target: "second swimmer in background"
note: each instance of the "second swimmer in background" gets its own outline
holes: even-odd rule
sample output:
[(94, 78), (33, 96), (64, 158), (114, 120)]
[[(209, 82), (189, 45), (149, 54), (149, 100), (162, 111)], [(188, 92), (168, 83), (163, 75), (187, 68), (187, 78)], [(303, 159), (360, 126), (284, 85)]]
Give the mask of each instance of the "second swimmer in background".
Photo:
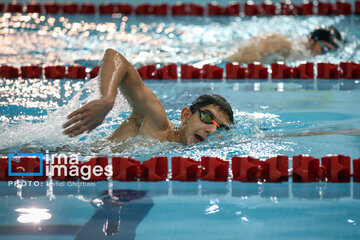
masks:
[(339, 31), (333, 27), (317, 27), (314, 31), (309, 34), (308, 37), (290, 38), (280, 33), (267, 33), (255, 36), (242, 43), (236, 51), (228, 59), (229, 61), (243, 63), (248, 63), (257, 62), (268, 63), (287, 60), (301, 60), (313, 56), (323, 54), (334, 51), (339, 48), (342, 47), (343, 41), (342, 37)]

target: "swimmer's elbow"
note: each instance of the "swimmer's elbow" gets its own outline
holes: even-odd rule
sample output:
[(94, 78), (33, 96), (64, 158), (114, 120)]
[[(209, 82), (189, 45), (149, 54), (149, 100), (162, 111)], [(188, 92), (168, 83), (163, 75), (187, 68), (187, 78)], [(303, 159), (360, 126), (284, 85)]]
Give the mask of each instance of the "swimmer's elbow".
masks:
[(119, 52), (111, 48), (107, 48), (105, 51), (105, 54), (112, 54), (119, 53)]

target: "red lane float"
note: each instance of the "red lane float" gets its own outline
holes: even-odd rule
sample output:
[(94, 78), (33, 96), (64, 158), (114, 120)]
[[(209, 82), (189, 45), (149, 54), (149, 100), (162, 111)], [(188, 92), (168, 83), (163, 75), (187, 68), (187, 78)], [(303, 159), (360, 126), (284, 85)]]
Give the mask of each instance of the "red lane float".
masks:
[(195, 3), (190, 3), (189, 5), (190, 9), (189, 11), (189, 15), (196, 16), (203, 16), (205, 11), (205, 8), (199, 4)]
[(86, 162), (80, 163), (79, 168), (81, 168), (84, 166), (89, 166), (91, 170), (89, 170), (90, 174), (90, 176), (89, 180), (85, 180), (81, 178), (79, 179), (82, 181), (102, 181), (107, 180), (107, 177), (104, 170), (105, 170), (107, 165), (108, 165), (108, 158), (106, 157), (95, 157)]
[(102, 3), (104, 4), (100, 4), (99, 7), (99, 13), (102, 14), (111, 14), (115, 13), (115, 5), (111, 3)]
[(253, 2), (251, 1), (249, 1), (245, 3), (244, 8), (244, 14), (247, 16), (255, 16), (260, 14), (261, 13), (260, 8), (260, 7)]
[(209, 2), (207, 6), (208, 10), (208, 16), (214, 16), (225, 15), (226, 13), (226, 12), (225, 8), (220, 6), (219, 4), (215, 2), (211, 2), (210, 4)]
[(66, 2), (63, 6), (63, 10), (62, 8), (64, 14), (75, 14), (77, 13), (79, 8), (78, 4), (69, 2), (67, 4)]
[(266, 1), (261, 4), (262, 11), (262, 15), (267, 16), (272, 16), (276, 14), (276, 5), (274, 4), (270, 1)]
[(51, 79), (60, 79), (64, 78), (66, 74), (66, 70), (65, 66), (47, 66), (49, 67), (45, 67), (45, 77)]
[(123, 181), (137, 181), (138, 175), (138, 171), (140, 164), (140, 162), (135, 160), (128, 157), (113, 157), (112, 159), (113, 175), (112, 179), (114, 180)]
[(222, 79), (223, 77), (223, 68), (219, 67), (215, 65), (211, 65), (207, 64), (203, 66), (203, 78), (206, 79)]
[(300, 155), (298, 156), (294, 156), (292, 160), (293, 160), (293, 182), (315, 182), (319, 181), (319, 171), (320, 173), (319, 159), (304, 155)]
[(319, 3), (318, 1), (318, 14), (321, 15), (331, 15), (336, 13), (336, 11), (334, 7), (331, 3), (327, 2), (320, 1)]
[(351, 3), (347, 2), (344, 0), (342, 1), (336, 1), (336, 12), (337, 14), (346, 15), (350, 15), (351, 13)]
[(342, 77), (346, 79), (356, 79), (360, 78), (360, 64), (357, 64), (353, 62), (342, 62), (340, 63), (340, 67), (342, 70)]
[(196, 68), (190, 65), (184, 64), (182, 65), (181, 66), (181, 79), (201, 79), (203, 76), (202, 70), (198, 68)]
[[(40, 173), (40, 159), (37, 157), (21, 157), (18, 166), (19, 171), (16, 172), (20, 173), (18, 172), (36, 173)], [(17, 179), (23, 179), (31, 181), (46, 181), (47, 179), (47, 177), (45, 173), (45, 162), (46, 161), (42, 160), (42, 167), (43, 165), (42, 172), (42, 176), (29, 176), (17, 177)]]
[(341, 155), (332, 155), (330, 156), (325, 156), (321, 158), (322, 164), (324, 166), (325, 170), (325, 176), (329, 182), (350, 182), (350, 157)]
[(171, 180), (184, 181), (197, 181), (201, 176), (202, 171), (201, 167), (201, 163), (200, 161), (196, 161), (188, 157), (172, 157), (171, 162), (172, 160), (171, 166), (172, 164), (172, 175)]
[(314, 14), (314, 10), (313, 12), (314, 7), (313, 2), (306, 2), (299, 5), (294, 4), (286, 2), (282, 2), (280, 5), (280, 14), (283, 15), (312, 15)]
[(67, 78), (74, 79), (85, 79), (87, 75), (86, 70), (86, 68), (82, 66), (69, 66), (66, 74)]
[(159, 79), (170, 80), (176, 80), (178, 77), (177, 69), (177, 65), (175, 64), (168, 64), (170, 65), (165, 65), (161, 68), (157, 70), (157, 75)]
[(305, 2), (301, 5), (301, 9), (302, 15), (313, 15), (314, 13), (314, 5), (312, 1), (308, 1), (310, 2)]
[(35, 2), (30, 2), (29, 4), (28, 2), (27, 8), (27, 12), (30, 13), (41, 13), (41, 5), (39, 3)]
[(55, 14), (59, 13), (62, 8), (62, 6), (60, 4), (52, 2), (49, 2), (44, 4), (45, 12), (48, 14)]
[(2, 4), (0, 1), (0, 12), (4, 11), (5, 6), (3, 2)]
[(288, 181), (288, 157), (286, 156), (277, 156), (268, 159), (263, 162), (262, 163), (260, 169), (262, 173), (262, 178), (267, 182), (277, 182)]
[(42, 75), (42, 71), (43, 71), (42, 67), (36, 66), (22, 66), (21, 69), (21, 77), (24, 78), (40, 78)]
[(100, 67), (99, 65), (95, 67), (90, 71), (89, 76), (90, 74), (90, 78), (94, 78), (98, 76)]
[(360, 0), (356, 0), (355, 3), (355, 14), (360, 14)]
[[(37, 157), (21, 157), (19, 162), (17, 161), (12, 161), (11, 164), (11, 172), (14, 173), (40, 173), (40, 159)], [(14, 181), (18, 179), (26, 180), (31, 181), (46, 181), (47, 177), (45, 173), (45, 169), (44, 162), (46, 161), (43, 161), (43, 169), (42, 176), (10, 176), (8, 175), (9, 171), (9, 165), (8, 158), (6, 157), (0, 157), (0, 181)]]
[(22, 8), (23, 8), (21, 4), (16, 2), (13, 2), (9, 3), (7, 8), (7, 12), (12, 13), (22, 12)]
[(239, 16), (240, 14), (240, 4), (238, 3), (230, 3), (225, 9), (226, 15), (231, 16)]
[(162, 181), (167, 179), (168, 175), (168, 158), (159, 156), (160, 157), (152, 157), (147, 161), (145, 161), (139, 165), (140, 177), (140, 181)]
[(314, 63), (306, 63), (293, 68), (293, 78), (302, 79), (314, 79)]
[(254, 63), (249, 63), (248, 66), (248, 76), (246, 77), (253, 79), (268, 79), (268, 68), (265, 67), (260, 64)]
[(6, 78), (9, 79), (18, 78), (19, 76), (19, 70), (17, 68), (10, 66), (0, 66), (0, 77)]
[(154, 65), (145, 65), (137, 69), (140, 75), (143, 80), (151, 79), (155, 79), (157, 78), (156, 73), (156, 66)]
[(168, 10), (169, 8), (168, 4), (164, 3), (160, 4), (155, 4), (153, 8), (153, 11), (154, 15), (162, 16), (166, 16), (168, 14)]
[(213, 181), (227, 181), (228, 177), (229, 162), (223, 160), (216, 157), (201, 157), (202, 175), (200, 179), (202, 180)]
[(142, 181), (162, 181), (167, 179), (168, 173), (168, 161), (167, 157), (153, 157), (148, 160), (141, 163), (135, 160), (128, 157), (113, 157), (112, 159), (113, 175), (112, 179), (120, 181), (137, 181), (138, 178)]
[(233, 180), (237, 181), (252, 182), (262, 181), (269, 182), (279, 182), (288, 181), (288, 156), (279, 156), (270, 158), (264, 161), (261, 161), (258, 159), (247, 156), (245, 157), (232, 157), (232, 164)]
[(353, 181), (356, 182), (360, 182), (360, 158), (358, 159), (354, 159), (353, 162)]
[[(68, 171), (70, 171), (70, 167), (75, 165), (75, 166), (79, 167), (81, 163), (77, 164), (70, 164), (70, 158), (55, 158), (54, 157), (53, 162), (51, 165), (52, 167), (50, 173), (51, 177), (53, 180), (62, 181), (76, 181), (82, 177), (80, 176), (71, 176)], [(43, 166), (47, 167), (50, 165), (47, 163)]]
[(336, 79), (340, 78), (341, 74), (339, 70), (338, 69), (338, 65), (327, 63), (318, 63), (317, 66), (318, 73), (317, 74), (317, 78), (320, 79)]
[(260, 178), (261, 180), (261, 173), (259, 169), (260, 165), (260, 160), (249, 156), (245, 156), (243, 157), (232, 157), (232, 173), (233, 175), (232, 180), (236, 181), (249, 182), (257, 182)]
[(135, 14), (140, 15), (145, 15), (152, 14), (153, 12), (153, 6), (149, 4), (145, 3), (143, 3), (139, 5), (135, 8)]
[(131, 14), (133, 11), (133, 6), (129, 4), (125, 3), (119, 3), (115, 5), (117, 6), (116, 13), (127, 14)]
[[(12, 181), (16, 180), (16, 178), (8, 175), (9, 170), (8, 167), (8, 158), (6, 157), (0, 157), (0, 181)], [(17, 169), (12, 169), (12, 172), (15, 172), (16, 170)]]
[(235, 65), (231, 63), (227, 63), (226, 66), (226, 78), (229, 79), (242, 79), (246, 78), (247, 74), (247, 69), (242, 67), (239, 65)]
[(290, 67), (283, 64), (276, 63), (272, 63), (271, 65), (272, 71), (271, 78), (274, 79), (280, 79), (293, 78), (293, 69)]
[(173, 16), (182, 16), (188, 14), (187, 5), (183, 3), (179, 2), (180, 3), (177, 3), (171, 7), (171, 12)]
[(295, 6), (295, 5), (292, 4), (287, 2), (281, 2), (280, 5), (280, 15), (299, 15)]
[(96, 13), (96, 9), (94, 4), (90, 3), (83, 3), (80, 8), (80, 11), (79, 12), (83, 14), (94, 14)]

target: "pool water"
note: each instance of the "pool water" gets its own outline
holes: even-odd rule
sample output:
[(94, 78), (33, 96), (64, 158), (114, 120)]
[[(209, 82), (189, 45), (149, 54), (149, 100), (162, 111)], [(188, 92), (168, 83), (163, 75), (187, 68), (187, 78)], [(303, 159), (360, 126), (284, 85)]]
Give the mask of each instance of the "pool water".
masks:
[[(231, 181), (220, 183), (202, 181), (186, 182), (165, 181), (156, 183), (104, 181), (93, 184), (73, 185), (67, 182), (48, 181), (35, 186), (28, 181), (24, 187), (0, 181), (0, 239), (191, 239), (360, 239), (360, 183), (341, 183), (246, 183)], [(201, 144), (185, 146), (177, 143), (160, 143), (153, 139), (137, 137), (123, 143), (113, 144), (100, 140), (108, 135), (129, 115), (130, 107), (121, 96), (103, 124), (90, 134), (70, 139), (62, 134), (62, 126), (68, 113), (89, 101), (99, 96), (97, 79), (81, 80), (20, 79), (0, 79), (0, 155), (5, 155), (16, 150), (34, 152), (80, 153), (84, 156), (130, 156), (137, 160), (147, 160), (152, 156), (188, 156), (197, 160), (202, 156), (215, 156), (228, 161), (234, 156), (247, 155), (263, 159), (277, 155), (288, 155), (292, 166), (291, 156), (303, 154), (319, 157), (329, 154), (344, 154), (354, 159), (360, 157), (360, 137), (340, 134), (299, 137), (263, 138), (268, 134), (320, 131), (360, 128), (360, 80), (248, 80), (148, 81), (144, 82), (156, 93), (166, 110), (168, 116), (175, 124), (179, 124), (181, 110), (201, 94), (214, 93), (225, 96), (235, 111), (235, 126), (228, 132), (216, 134)], [(343, 51), (330, 56), (319, 56), (306, 60), (316, 62), (360, 61), (358, 48), (360, 35), (358, 17), (330, 16), (251, 18), (230, 17), (209, 18), (186, 17), (182, 18), (121, 16), (74, 16), (12, 15), (2, 14), (0, 20), (1, 63), (19, 67), (28, 64), (65, 65), (78, 63), (90, 69), (98, 64), (106, 48), (111, 47), (122, 52), (136, 66), (146, 63), (186, 63), (203, 64), (204, 59), (224, 67), (224, 56), (241, 41), (261, 32), (279, 31), (287, 35), (304, 36), (318, 24), (334, 25), (347, 32), (349, 43)], [(298, 65), (299, 61), (292, 61), (288, 65)], [(116, 196), (117, 200), (109, 199), (109, 195)], [(15, 43), (16, 38), (27, 40)]]

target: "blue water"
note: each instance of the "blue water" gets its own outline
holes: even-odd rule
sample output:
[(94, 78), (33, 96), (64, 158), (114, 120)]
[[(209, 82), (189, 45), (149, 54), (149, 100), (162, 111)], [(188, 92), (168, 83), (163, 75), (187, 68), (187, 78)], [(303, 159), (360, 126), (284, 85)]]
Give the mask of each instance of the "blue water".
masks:
[[(8, 182), (0, 182), (0, 239), (102, 239), (105, 235), (94, 237), (93, 231), (117, 232), (116, 236), (122, 239), (332, 239), (359, 239), (360, 235), (360, 187), (359, 183), (283, 183), (279, 184), (230, 182), (220, 183), (201, 181), (193, 183), (174, 182), (144, 183), (99, 182), (94, 185), (72, 186), (53, 181), (32, 186), (15, 187)], [(292, 157), (301, 153), (319, 157), (329, 154), (344, 154), (354, 159), (360, 157), (360, 137), (341, 134), (286, 138), (264, 139), (265, 134), (334, 130), (360, 128), (360, 80), (290, 80), (278, 81), (238, 80), (202, 81), (146, 81), (147, 85), (156, 93), (171, 120), (179, 125), (180, 111), (202, 93), (216, 93), (224, 96), (234, 108), (236, 124), (230, 132), (219, 134), (200, 144), (187, 146), (175, 143), (162, 143), (146, 138), (137, 138), (118, 144), (99, 141), (112, 132), (130, 112), (128, 104), (120, 97), (104, 123), (90, 134), (71, 139), (61, 133), (66, 114), (98, 96), (96, 79), (90, 81), (33, 79), (29, 80), (19, 78), (14, 80), (0, 79), (0, 156), (16, 150), (73, 153), (79, 152), (83, 155), (130, 156), (138, 160), (146, 160), (155, 155), (172, 156), (186, 155), (198, 160), (203, 156), (216, 156), (226, 160), (238, 155), (248, 155), (263, 159), (280, 154)], [(164, 18), (131, 16), (127, 19), (122, 16), (107, 17), (61, 16), (36, 16), (32, 18), (2, 14), (0, 32), (2, 46), (0, 63), (21, 66), (28, 64), (82, 64), (90, 69), (98, 64), (106, 47), (112, 47), (122, 52), (135, 64), (156, 62), (197, 63), (210, 59), (223, 66), (223, 54), (235, 47), (239, 42), (261, 32), (279, 31), (287, 35), (304, 36), (318, 24), (335, 25), (347, 32), (350, 43), (346, 49), (331, 56), (320, 56), (308, 60), (313, 62), (329, 61), (335, 63), (345, 60), (359, 62), (359, 17), (288, 17), (282, 16), (270, 18)], [(135, 190), (113, 205), (104, 202), (104, 207), (94, 207), (95, 200), (106, 200), (105, 190), (113, 191), (115, 196), (125, 190)], [(288, 62), (295, 65), (299, 62)]]

